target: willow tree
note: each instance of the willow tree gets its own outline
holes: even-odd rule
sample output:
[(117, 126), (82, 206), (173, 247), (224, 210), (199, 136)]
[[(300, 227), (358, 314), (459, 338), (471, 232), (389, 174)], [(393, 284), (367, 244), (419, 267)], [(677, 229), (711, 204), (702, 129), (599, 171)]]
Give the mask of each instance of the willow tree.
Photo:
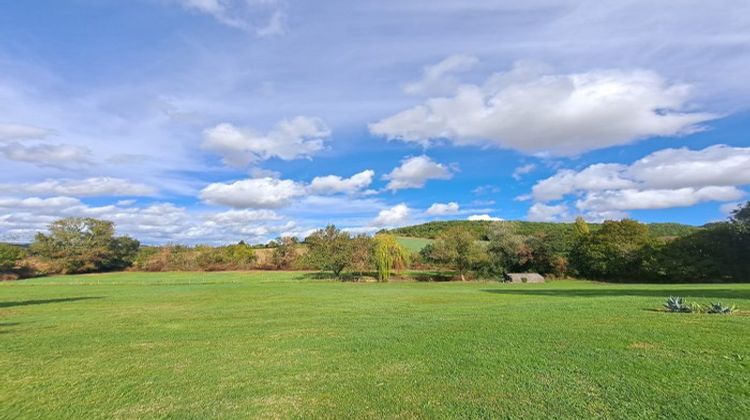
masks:
[(373, 240), (373, 262), (376, 268), (378, 281), (385, 282), (389, 279), (393, 270), (399, 270), (406, 267), (408, 263), (408, 251), (401, 245), (400, 245), (394, 236), (389, 234), (377, 234)]

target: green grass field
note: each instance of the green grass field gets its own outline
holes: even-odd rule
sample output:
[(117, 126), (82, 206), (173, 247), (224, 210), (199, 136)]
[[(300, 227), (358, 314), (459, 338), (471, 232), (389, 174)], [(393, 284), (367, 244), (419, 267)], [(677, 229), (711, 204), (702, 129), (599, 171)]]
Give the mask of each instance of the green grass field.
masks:
[(434, 240), (422, 238), (416, 238), (400, 236), (396, 238), (399, 244), (411, 252), (418, 252), (422, 250), (426, 246)]
[(698, 302), (719, 301), (750, 310), (750, 285), (610, 285), (566, 280), (539, 285), (506, 285), (494, 283), (342, 283), (312, 279), (301, 273), (124, 273), (38, 279), (0, 284), (0, 418), (118, 418), (151, 417), (196, 418), (265, 416), (272, 417), (466, 417), (747, 418), (750, 408), (750, 312), (730, 316), (663, 313), (657, 310), (668, 295), (679, 295)]

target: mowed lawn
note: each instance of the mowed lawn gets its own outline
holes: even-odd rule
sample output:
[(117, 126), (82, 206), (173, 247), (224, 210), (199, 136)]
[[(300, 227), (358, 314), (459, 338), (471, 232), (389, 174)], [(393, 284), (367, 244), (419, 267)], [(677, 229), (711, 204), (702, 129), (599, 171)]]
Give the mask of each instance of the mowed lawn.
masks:
[(591, 417), (624, 418), (747, 418), (750, 411), (750, 311), (731, 316), (662, 313), (658, 310), (668, 295), (678, 295), (703, 303), (716, 300), (750, 310), (750, 285), (611, 285), (574, 281), (553, 282), (541, 285), (506, 285), (490, 282), (354, 284), (315, 280), (300, 273), (128, 273), (47, 278), (0, 284), (0, 418), (269, 417), (501, 417), (554, 418)]

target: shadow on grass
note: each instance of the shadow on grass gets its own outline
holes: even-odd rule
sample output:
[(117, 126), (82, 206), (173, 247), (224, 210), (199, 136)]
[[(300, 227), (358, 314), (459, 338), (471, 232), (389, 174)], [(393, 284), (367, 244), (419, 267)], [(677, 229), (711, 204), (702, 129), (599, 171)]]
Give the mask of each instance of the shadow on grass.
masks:
[(666, 298), (670, 296), (677, 296), (687, 298), (747, 299), (750, 299), (750, 290), (712, 289), (694, 289), (686, 288), (682, 289), (678, 288), (651, 289), (629, 288), (576, 289), (482, 289), (483, 292), (498, 294), (509, 295), (544, 296), (555, 297), (623, 297), (627, 296), (648, 297), (655, 297)]
[[(299, 275), (297, 278), (301, 280), (335, 280), (347, 282), (370, 281), (374, 281), (377, 277), (376, 272), (353, 273), (349, 272), (343, 273), (339, 279), (335, 278), (333, 274), (329, 272), (308, 272)], [(452, 273), (438, 272), (404, 272), (400, 274), (394, 274), (390, 277), (392, 281), (403, 280), (411, 280), (421, 282), (444, 282), (456, 280), (456, 275)]]
[(86, 300), (99, 299), (103, 299), (103, 297), (77, 297), (69, 298), (47, 299), (30, 300), (20, 301), (12, 301), (0, 302), (0, 308), (4, 308), (22, 306), (29, 306), (34, 305), (49, 304), (71, 302)]

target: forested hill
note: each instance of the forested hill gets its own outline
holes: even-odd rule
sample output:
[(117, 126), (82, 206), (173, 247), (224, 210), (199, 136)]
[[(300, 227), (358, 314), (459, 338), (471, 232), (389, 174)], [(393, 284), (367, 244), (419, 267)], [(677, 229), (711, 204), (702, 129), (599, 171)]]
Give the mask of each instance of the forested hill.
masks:
[[(452, 227), (460, 227), (475, 234), (477, 239), (485, 240), (492, 225), (498, 222), (486, 221), (475, 221), (458, 220), (454, 221), (437, 221), (394, 229), (388, 231), (399, 236), (433, 239), (442, 232)], [(508, 221), (502, 222), (512, 226), (515, 233), (522, 235), (544, 234), (556, 236), (569, 234), (573, 233), (573, 223), (537, 222), (519, 221)], [(649, 223), (649, 234), (654, 237), (678, 237), (687, 235), (703, 228), (694, 226), (675, 223)], [(598, 230), (602, 224), (590, 223), (589, 226), (592, 231)]]

